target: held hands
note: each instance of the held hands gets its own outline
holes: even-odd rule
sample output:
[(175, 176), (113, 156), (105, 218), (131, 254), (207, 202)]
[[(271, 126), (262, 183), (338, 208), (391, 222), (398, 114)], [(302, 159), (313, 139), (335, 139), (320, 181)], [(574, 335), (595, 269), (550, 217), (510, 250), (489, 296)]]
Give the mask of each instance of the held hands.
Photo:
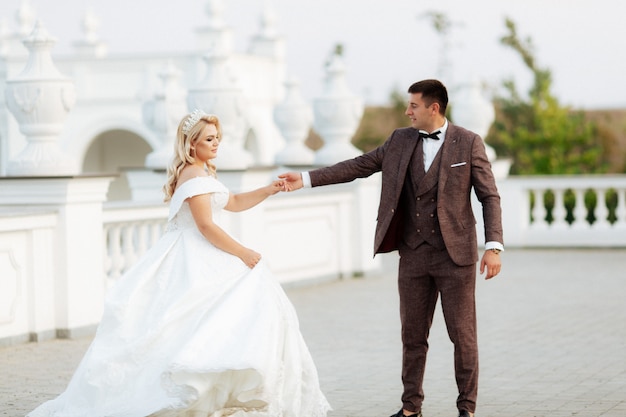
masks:
[(488, 280), (496, 276), (500, 272), (501, 268), (501, 262), (500, 255), (490, 250), (486, 250), (483, 255), (480, 265), (480, 273), (482, 274), (486, 271), (485, 279)]
[(288, 172), (277, 176), (284, 181), (285, 187), (284, 191), (294, 191), (299, 189), (303, 187), (302, 175), (298, 172)]
[(267, 191), (268, 191), (270, 196), (275, 194), (281, 191), (287, 191), (286, 186), (286, 182), (282, 180), (275, 180), (266, 187)]

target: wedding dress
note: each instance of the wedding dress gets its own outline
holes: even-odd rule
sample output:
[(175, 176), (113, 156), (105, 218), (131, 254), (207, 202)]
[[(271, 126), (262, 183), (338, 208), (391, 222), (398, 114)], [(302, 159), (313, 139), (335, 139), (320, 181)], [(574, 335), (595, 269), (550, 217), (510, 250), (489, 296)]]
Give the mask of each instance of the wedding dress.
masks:
[(228, 189), (214, 177), (198, 177), (181, 184), (172, 197), (168, 225), (162, 238), (109, 290), (102, 319), (93, 341), (64, 392), (31, 412), (28, 417), (300, 417), (325, 417), (330, 407), (319, 387), (317, 370), (301, 335), (295, 310), (279, 284), (262, 261), (251, 270), (240, 259), (213, 246), (197, 229), (186, 199), (192, 196), (211, 193), (213, 220), (219, 224), (219, 216), (228, 200)]

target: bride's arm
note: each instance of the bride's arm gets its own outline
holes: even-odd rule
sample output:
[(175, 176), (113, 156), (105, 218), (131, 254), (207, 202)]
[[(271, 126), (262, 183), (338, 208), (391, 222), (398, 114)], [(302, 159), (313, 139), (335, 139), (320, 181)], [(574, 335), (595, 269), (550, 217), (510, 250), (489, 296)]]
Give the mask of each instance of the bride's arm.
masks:
[(230, 194), (228, 203), (226, 204), (225, 209), (230, 211), (237, 212), (246, 210), (258, 204), (270, 196), (275, 194), (280, 191), (283, 190), (285, 185), (283, 180), (277, 180), (266, 186), (252, 191), (236, 194)]
[(204, 194), (191, 197), (187, 200), (195, 222), (198, 229), (207, 240), (216, 247), (240, 258), (248, 267), (252, 268), (259, 262), (261, 255), (254, 251), (242, 245), (234, 239), (213, 221), (210, 194)]

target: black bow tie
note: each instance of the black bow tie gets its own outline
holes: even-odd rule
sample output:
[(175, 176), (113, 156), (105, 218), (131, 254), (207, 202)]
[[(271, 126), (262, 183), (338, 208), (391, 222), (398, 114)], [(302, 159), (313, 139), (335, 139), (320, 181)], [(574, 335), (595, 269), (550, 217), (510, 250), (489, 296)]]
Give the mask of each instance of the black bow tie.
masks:
[(427, 138), (437, 140), (441, 139), (437, 136), (442, 132), (439, 130), (436, 131), (430, 134), (420, 131), (419, 132), (419, 138), (422, 139)]

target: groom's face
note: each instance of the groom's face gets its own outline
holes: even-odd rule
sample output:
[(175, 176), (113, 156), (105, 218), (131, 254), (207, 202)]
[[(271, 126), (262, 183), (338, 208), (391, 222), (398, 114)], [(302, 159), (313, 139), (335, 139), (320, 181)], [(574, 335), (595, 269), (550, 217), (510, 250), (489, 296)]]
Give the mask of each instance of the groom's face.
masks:
[(430, 132), (433, 117), (436, 112), (434, 102), (429, 106), (423, 101), (421, 93), (409, 94), (409, 100), (405, 114), (410, 118), (412, 127), (416, 129), (426, 130), (426, 131)]

